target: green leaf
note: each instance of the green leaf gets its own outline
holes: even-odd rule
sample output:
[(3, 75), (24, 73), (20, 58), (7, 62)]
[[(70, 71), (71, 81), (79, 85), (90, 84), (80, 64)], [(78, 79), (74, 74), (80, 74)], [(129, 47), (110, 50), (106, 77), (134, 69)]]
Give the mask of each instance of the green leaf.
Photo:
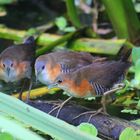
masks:
[(135, 64), (135, 79), (140, 81), (140, 59), (138, 59)]
[(137, 123), (139, 126), (140, 124), (140, 119), (136, 119), (138, 120), (132, 120), (132, 122)]
[(132, 62), (135, 64), (136, 63), (139, 58), (140, 60), (140, 48), (138, 47), (134, 47), (132, 50)]
[(131, 81), (131, 86), (136, 88), (139, 89), (140, 89), (140, 59), (137, 59), (137, 61), (135, 57), (136, 63), (135, 61), (134, 71), (135, 73), (134, 79)]
[(6, 132), (1, 132), (0, 135), (0, 140), (15, 140), (15, 138), (13, 138), (13, 136)]
[(98, 132), (95, 126), (89, 123), (81, 123), (78, 127), (80, 130), (93, 136), (97, 136)]
[(76, 31), (76, 28), (74, 27), (68, 27), (64, 28), (64, 31), (67, 32), (72, 32)]
[(135, 131), (133, 128), (127, 127), (129, 128), (125, 128), (122, 132), (119, 137), (119, 140), (140, 140), (140, 130)]
[(138, 110), (134, 109), (135, 110), (129, 109), (124, 109), (120, 112), (125, 113), (136, 114), (134, 115), (138, 114)]
[(70, 44), (70, 49), (77, 51), (81, 51), (99, 54), (114, 55), (116, 55), (125, 44), (126, 48), (128, 44), (126, 40), (123, 39), (119, 40), (112, 40), (96, 39), (85, 38), (82, 38), (78, 39)]
[(136, 131), (135, 132), (132, 140), (140, 140), (140, 130), (138, 130)]
[(122, 132), (119, 137), (119, 140), (135, 140), (133, 138), (135, 131), (133, 128), (127, 127), (129, 128), (125, 128)]
[[(17, 123), (14, 119), (10, 118), (6, 117), (8, 116), (2, 116), (0, 113), (0, 127), (2, 131), (5, 131), (11, 134), (3, 135), (3, 133), (1, 133), (2, 135), (2, 137), (6, 137), (10, 138), (5, 140), (13, 140), (15, 139), (11, 139), (14, 137), (18, 139), (24, 140), (28, 140), (26, 139), (29, 138), (35, 140), (44, 140), (44, 139), (40, 137), (40, 136), (35, 133), (34, 133), (28, 129), (23, 127), (23, 125), (19, 123)], [(2, 139), (0, 138), (0, 140), (4, 140)]]
[(65, 18), (63, 17), (58, 17), (60, 18), (56, 18), (55, 23), (60, 30), (64, 30), (67, 25), (67, 22)]
[(137, 108), (140, 108), (140, 99), (137, 104)]
[(76, 140), (80, 137), (85, 140), (100, 140), (99, 138), (83, 133), (75, 127), (59, 119), (45, 113), (28, 105), (17, 99), (13, 97), (7, 95), (0, 92), (0, 111), (5, 113), (10, 116), (14, 117), (21, 122), (23, 122), (26, 126), (30, 126), (35, 129), (40, 131), (46, 134), (46, 133), (52, 136), (62, 140)]

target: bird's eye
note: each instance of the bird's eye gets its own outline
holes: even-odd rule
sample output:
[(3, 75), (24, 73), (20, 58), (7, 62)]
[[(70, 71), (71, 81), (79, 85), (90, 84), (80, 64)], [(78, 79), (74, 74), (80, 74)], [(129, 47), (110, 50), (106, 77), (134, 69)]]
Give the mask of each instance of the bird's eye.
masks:
[(13, 63), (9, 66), (13, 67)]
[(60, 79), (56, 82), (59, 84), (63, 83), (62, 82), (62, 80)]
[(5, 64), (3, 64), (3, 67), (5, 67)]
[(45, 66), (43, 64), (42, 69), (43, 71), (45, 67)]

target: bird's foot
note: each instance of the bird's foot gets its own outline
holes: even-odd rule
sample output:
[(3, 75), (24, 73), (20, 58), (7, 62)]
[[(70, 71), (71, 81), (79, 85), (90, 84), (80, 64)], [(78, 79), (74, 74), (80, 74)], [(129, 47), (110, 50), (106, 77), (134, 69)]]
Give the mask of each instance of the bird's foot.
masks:
[(57, 116), (57, 119), (59, 115), (61, 110), (62, 110), (63, 106), (73, 97), (69, 97), (68, 99), (64, 101), (60, 104), (55, 107), (49, 112), (47, 113), (50, 114), (56, 110), (57, 110), (56, 118)]
[(87, 114), (91, 114), (89, 117), (87, 122), (91, 122), (89, 121), (93, 118), (92, 117), (97, 115), (101, 113), (101, 114), (110, 115), (102, 108), (104, 107), (100, 108), (96, 111), (89, 111), (82, 113), (72, 119), (74, 120), (82, 116)]

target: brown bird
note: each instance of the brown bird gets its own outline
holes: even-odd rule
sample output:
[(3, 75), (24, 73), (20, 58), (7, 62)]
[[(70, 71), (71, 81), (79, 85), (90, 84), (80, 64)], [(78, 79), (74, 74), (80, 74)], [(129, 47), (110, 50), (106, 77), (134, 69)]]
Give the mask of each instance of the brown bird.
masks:
[[(6, 82), (15, 82), (20, 80), (24, 78), (26, 78), (31, 79), (32, 71), (32, 67), (34, 62), (35, 56), (35, 41), (33, 37), (31, 36), (27, 38), (23, 44), (15, 45), (11, 46), (7, 48), (2, 52), (1, 51), (0, 58), (0, 79), (5, 81)], [(30, 83), (30, 87), (31, 89), (31, 85)], [(20, 96), (21, 98), (21, 93)]]
[(65, 74), (70, 73), (86, 65), (92, 64), (91, 63), (100, 58), (95, 58), (91, 55), (89, 53), (83, 52), (75, 52), (69, 51), (71, 52), (60, 51), (62, 52), (55, 52), (39, 56), (36, 60), (35, 65), (35, 70), (36, 78), (41, 82), (46, 85), (51, 84), (59, 75), (63, 73)]
[[(124, 78), (126, 72), (130, 65), (130, 63), (129, 62), (117, 61), (111, 61), (107, 60), (109, 61), (98, 62), (98, 61), (86, 66), (84, 66), (81, 68), (71, 73), (67, 74), (62, 74), (58, 76), (55, 80), (55, 82), (49, 85), (49, 88), (56, 87), (60, 88), (67, 92), (70, 96), (81, 98), (89, 97), (96, 96), (94, 97), (101, 96), (103, 97), (102, 102), (103, 106), (103, 110), (106, 112), (104, 95), (106, 95), (110, 93), (110, 91), (112, 92), (116, 90), (116, 88), (115, 88), (118, 83), (121, 83)], [(121, 87), (117, 87), (117, 89), (119, 88)]]
[[(46, 85), (48, 85), (54, 82), (54, 81), (59, 75), (64, 74), (68, 74), (75, 71), (80, 68), (86, 65), (88, 65), (92, 63), (93, 62), (98, 61), (102, 61), (107, 58), (94, 57), (90, 54), (85, 52), (79, 52), (69, 51), (65, 52), (67, 51), (63, 51), (59, 52), (55, 52), (47, 54), (40, 56), (36, 59), (35, 66), (35, 70), (36, 78), (42, 83)], [(65, 103), (66, 103), (73, 97), (71, 97), (66, 100), (60, 105), (55, 108), (49, 112), (49, 114), (58, 108), (59, 108), (57, 116), (58, 116), (59, 112)]]

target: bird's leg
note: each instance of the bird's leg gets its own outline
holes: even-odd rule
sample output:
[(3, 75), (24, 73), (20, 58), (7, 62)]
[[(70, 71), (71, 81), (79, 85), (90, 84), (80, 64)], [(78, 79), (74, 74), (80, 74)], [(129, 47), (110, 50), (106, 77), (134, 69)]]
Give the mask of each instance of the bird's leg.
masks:
[(30, 94), (32, 87), (33, 83), (32, 78), (31, 76), (30, 80), (28, 92), (26, 98), (25, 102), (28, 103), (28, 102), (30, 98)]
[(22, 100), (22, 95), (24, 87), (25, 87), (26, 79), (24, 79), (22, 87), (19, 93), (18, 99)]
[(101, 102), (103, 110), (103, 113), (106, 114), (107, 114), (106, 105), (107, 104), (111, 102), (107, 102), (107, 96), (108, 96), (117, 91), (123, 88), (124, 86), (124, 84), (122, 83), (119, 84), (116, 84), (114, 88), (104, 93), (104, 95), (102, 97)]
[(88, 120), (89, 123), (91, 119), (91, 118), (96, 115), (100, 113), (108, 115), (107, 111), (106, 110), (106, 105), (108, 102), (106, 100), (107, 96), (113, 93), (118, 90), (122, 89), (124, 86), (124, 84), (117, 84), (113, 89), (106, 92), (104, 94), (102, 97), (101, 101), (102, 107), (100, 108), (96, 111), (89, 111), (82, 113), (75, 117), (74, 117), (73, 121), (74, 120), (78, 118), (83, 115), (90, 114), (91, 114)]
[(48, 114), (50, 114), (57, 109), (58, 109), (56, 116), (57, 118), (59, 116), (60, 112), (63, 107), (68, 101), (72, 99), (72, 96), (70, 97), (64, 101), (59, 105), (51, 110)]
[(110, 90), (104, 93), (104, 95), (109, 95), (117, 91), (118, 90), (122, 89), (125, 85), (122, 83), (118, 83), (120, 84), (117, 84)]
[(91, 118), (96, 115), (100, 113), (102, 113), (103, 108), (99, 108), (99, 109), (95, 111), (91, 110), (93, 111), (87, 111), (78, 115), (72, 119), (74, 120), (82, 116), (87, 114), (91, 114), (88, 120), (89, 123), (91, 119)]
[(107, 100), (106, 102), (107, 95), (103, 95), (101, 99), (102, 109), (103, 113), (106, 114), (107, 114), (107, 109), (106, 108)]

